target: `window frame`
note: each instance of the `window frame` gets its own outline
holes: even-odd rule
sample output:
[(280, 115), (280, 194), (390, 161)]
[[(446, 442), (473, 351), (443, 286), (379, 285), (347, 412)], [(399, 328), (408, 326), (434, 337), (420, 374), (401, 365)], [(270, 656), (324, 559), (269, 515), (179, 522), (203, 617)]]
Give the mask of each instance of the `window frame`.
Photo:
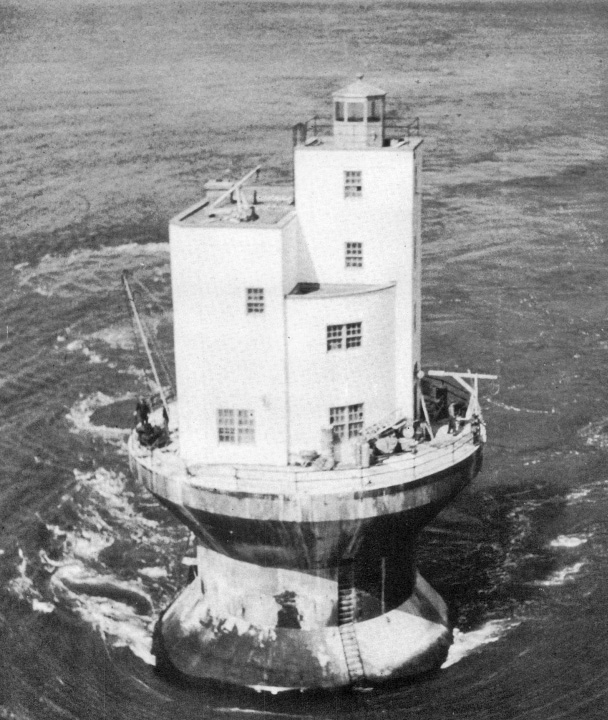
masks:
[(362, 320), (348, 323), (326, 325), (326, 350), (328, 353), (337, 350), (348, 350), (360, 347), (362, 346)]
[(238, 445), (255, 444), (255, 415), (254, 410), (246, 409), (224, 408), (218, 408), (216, 413), (217, 435), (217, 442), (221, 445)]
[(246, 315), (252, 315), (263, 314), (265, 311), (265, 297), (264, 288), (256, 287), (248, 287), (246, 290)]
[(364, 403), (350, 404), (352, 405), (329, 407), (329, 422), (334, 438), (340, 441), (348, 440), (361, 435), (364, 428)]
[(358, 198), (362, 198), (362, 193), (363, 189), (362, 184), (362, 170), (344, 170), (344, 199)]
[(357, 100), (355, 101), (348, 101), (346, 104), (346, 122), (364, 122), (367, 115), (367, 104), (365, 100)]
[(359, 241), (345, 241), (345, 268), (352, 268), (359, 269), (363, 268), (363, 243)]

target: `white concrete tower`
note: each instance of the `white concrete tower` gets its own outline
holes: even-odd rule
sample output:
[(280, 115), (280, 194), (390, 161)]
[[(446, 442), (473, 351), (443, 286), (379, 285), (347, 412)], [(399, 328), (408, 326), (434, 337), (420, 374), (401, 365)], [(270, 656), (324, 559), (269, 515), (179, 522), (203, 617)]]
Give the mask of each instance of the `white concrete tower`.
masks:
[(170, 235), (181, 455), (190, 464), (286, 465), (327, 450), (328, 437), (333, 437), (335, 456), (342, 464), (355, 462), (354, 439), (363, 428), (397, 411), (411, 418), (417, 415), (415, 374), (420, 362), (420, 138), (407, 136), (403, 128), (386, 128), (385, 93), (360, 79), (334, 94), (332, 132), (316, 135), (310, 125), (299, 125), (294, 149), (295, 189), (209, 183), (206, 199), (171, 220)]
[[(336, 406), (363, 405), (363, 423), (369, 425), (398, 409), (411, 418), (417, 416), (415, 375), (420, 363), (420, 138), (404, 136), (403, 128), (385, 126), (385, 92), (359, 80), (334, 93), (333, 136), (311, 138), (302, 131), (295, 149), (295, 195), (298, 220), (311, 271), (327, 298), (322, 313), (328, 327), (361, 322), (360, 346), (349, 349), (347, 337), (344, 352), (327, 352), (325, 360), (320, 356), (304, 361), (305, 345), (290, 349), (290, 408), (293, 414), (292, 427), (300, 427), (305, 405), (310, 411), (315, 405), (314, 391), (318, 403), (332, 399)], [(312, 389), (306, 398), (293, 398), (295, 383)]]

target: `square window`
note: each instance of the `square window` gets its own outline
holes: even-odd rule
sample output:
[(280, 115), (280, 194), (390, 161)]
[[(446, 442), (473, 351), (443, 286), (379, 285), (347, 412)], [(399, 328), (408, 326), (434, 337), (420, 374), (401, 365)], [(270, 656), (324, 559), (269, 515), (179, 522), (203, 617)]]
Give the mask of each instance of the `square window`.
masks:
[(362, 342), (362, 322), (360, 322), (338, 325), (327, 325), (326, 337), (327, 351), (355, 348), (361, 346)]
[(361, 321), (356, 323), (351, 323), (346, 325), (346, 349), (350, 348), (357, 347), (361, 346), (362, 334), (362, 325)]
[(360, 268), (363, 266), (362, 247), (362, 242), (346, 242), (345, 247), (345, 266), (348, 268)]
[(254, 412), (251, 410), (218, 409), (217, 413), (218, 433), (218, 441), (221, 443), (233, 443), (242, 444), (255, 442), (255, 431)]
[(357, 404), (348, 406), (330, 408), (329, 414), (330, 416), (330, 424), (332, 428), (334, 439), (339, 441), (360, 435), (363, 429), (363, 404)]
[(344, 188), (345, 198), (362, 197), (362, 171), (345, 171), (344, 176)]
[(247, 297), (246, 306), (248, 314), (257, 313), (264, 313), (264, 288), (247, 288)]

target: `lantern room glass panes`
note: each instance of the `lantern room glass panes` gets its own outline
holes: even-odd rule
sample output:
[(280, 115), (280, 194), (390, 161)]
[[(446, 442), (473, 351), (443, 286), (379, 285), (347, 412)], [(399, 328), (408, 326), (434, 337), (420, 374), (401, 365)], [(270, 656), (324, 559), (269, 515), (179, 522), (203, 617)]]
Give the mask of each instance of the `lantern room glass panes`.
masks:
[(368, 113), (367, 120), (373, 122), (380, 122), (382, 118), (381, 119), (382, 107), (382, 100), (368, 100)]
[(348, 110), (348, 118), (347, 118), (349, 122), (362, 122), (364, 119), (365, 103), (361, 102), (350, 102), (347, 104)]

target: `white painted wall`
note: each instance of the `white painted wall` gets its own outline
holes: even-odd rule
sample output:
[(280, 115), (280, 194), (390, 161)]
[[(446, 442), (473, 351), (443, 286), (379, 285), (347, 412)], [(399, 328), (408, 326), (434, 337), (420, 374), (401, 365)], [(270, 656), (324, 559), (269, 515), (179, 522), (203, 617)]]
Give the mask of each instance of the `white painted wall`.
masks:
[[(395, 380), (394, 324), (395, 314), (395, 287), (388, 287), (378, 291), (330, 297), (316, 297), (314, 293), (301, 296), (291, 296), (286, 299), (288, 350), (288, 401), (290, 413), (290, 449), (294, 454), (304, 450), (320, 450), (321, 429), (329, 426), (329, 408), (364, 403), (364, 424), (370, 424), (388, 415), (394, 408)], [(327, 324), (343, 324), (362, 321), (362, 345), (358, 348), (327, 351), (326, 338)]]
[[(370, 148), (354, 150), (337, 149), (330, 144), (318, 146), (297, 146), (295, 150), (295, 187), (296, 207), (304, 241), (319, 283), (374, 283), (397, 282), (395, 301), (395, 393), (392, 409), (400, 408), (410, 415), (414, 414), (414, 366), (420, 363), (420, 320), (419, 315), (420, 263), (414, 264), (414, 244), (419, 236), (420, 215), (415, 192), (415, 161), (419, 162), (419, 140), (413, 140), (410, 144), (397, 148)], [(362, 196), (358, 198), (344, 198), (344, 173), (348, 170), (360, 170), (362, 174)], [(363, 268), (345, 268), (345, 244), (348, 240), (363, 242)]]
[[(320, 448), (320, 430), (328, 425), (330, 407), (364, 403), (366, 426), (398, 409), (414, 415), (414, 365), (420, 361), (420, 194), (415, 192), (415, 163), (419, 163), (419, 141), (402, 148), (371, 148), (344, 151), (329, 146), (295, 148), (296, 210), (274, 226), (247, 223), (196, 225), (172, 220), (170, 235), (181, 453), (187, 463), (286, 464), (290, 453)], [(254, 410), (256, 444), (218, 443), (217, 416), (218, 408)], [(326, 352), (326, 325), (363, 322), (363, 347)], [(380, 291), (327, 297), (320, 293), (301, 296), (287, 295), (298, 282), (351, 285), (392, 285)], [(344, 170), (361, 170), (364, 191), (361, 198), (344, 198)], [(246, 314), (246, 287), (264, 287), (266, 305), (264, 314)], [(363, 268), (345, 268), (345, 242), (363, 242)]]
[[(188, 463), (264, 463), (281, 465), (287, 463), (287, 438), (282, 233), (280, 228), (256, 227), (250, 224), (199, 227), (183, 225), (174, 220), (170, 226), (170, 238), (177, 386), (179, 404), (180, 452)], [(219, 443), (217, 433), (217, 408), (251, 409), (255, 414), (256, 444)], [(265, 312), (261, 314), (246, 314), (246, 287), (263, 287), (265, 292)]]

